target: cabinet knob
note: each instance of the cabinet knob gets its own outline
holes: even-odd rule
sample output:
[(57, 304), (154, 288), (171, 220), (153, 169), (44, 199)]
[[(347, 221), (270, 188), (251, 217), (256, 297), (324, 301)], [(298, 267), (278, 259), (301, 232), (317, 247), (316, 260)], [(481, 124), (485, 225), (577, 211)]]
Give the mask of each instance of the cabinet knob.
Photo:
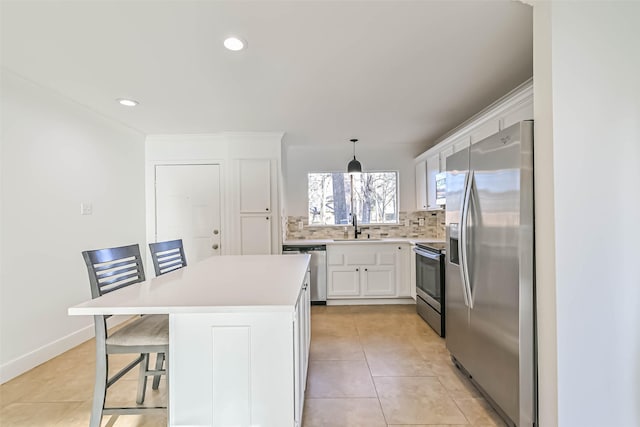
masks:
[(369, 269), (365, 268), (365, 272), (369, 271), (367, 270)]
[(403, 249), (399, 246), (398, 249), (399, 250)]
[(219, 245), (217, 244), (213, 244), (212, 247), (212, 249), (217, 250), (219, 247)]
[(264, 209), (267, 211), (269, 211), (269, 208)]
[(266, 220), (269, 220), (269, 217), (265, 217)]
[(360, 271), (358, 270), (360, 269), (356, 268), (356, 272)]
[(219, 230), (215, 229), (217, 230), (213, 230), (213, 234), (215, 235), (218, 235), (219, 234)]

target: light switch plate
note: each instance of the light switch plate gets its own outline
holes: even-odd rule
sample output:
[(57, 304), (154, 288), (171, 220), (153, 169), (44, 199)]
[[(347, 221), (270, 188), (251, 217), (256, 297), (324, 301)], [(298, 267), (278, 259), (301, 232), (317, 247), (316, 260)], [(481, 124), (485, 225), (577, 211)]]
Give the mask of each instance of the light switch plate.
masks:
[(302, 231), (303, 229), (303, 221), (298, 221), (298, 231)]
[(405, 227), (409, 227), (410, 225), (410, 221), (409, 219), (405, 219), (404, 221), (404, 225)]
[(423, 218), (419, 218), (418, 221), (420, 227), (424, 227), (425, 223), (425, 219)]
[(80, 209), (80, 214), (83, 215), (92, 215), (92, 203), (90, 202), (81, 202)]

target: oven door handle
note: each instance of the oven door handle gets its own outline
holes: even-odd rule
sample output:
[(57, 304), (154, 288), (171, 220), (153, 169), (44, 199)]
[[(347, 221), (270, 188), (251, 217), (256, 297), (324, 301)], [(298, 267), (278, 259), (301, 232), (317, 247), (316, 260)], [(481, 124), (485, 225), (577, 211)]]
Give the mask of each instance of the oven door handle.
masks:
[(422, 250), (417, 248), (413, 248), (413, 251), (417, 254), (436, 261), (439, 261), (442, 254), (436, 254)]

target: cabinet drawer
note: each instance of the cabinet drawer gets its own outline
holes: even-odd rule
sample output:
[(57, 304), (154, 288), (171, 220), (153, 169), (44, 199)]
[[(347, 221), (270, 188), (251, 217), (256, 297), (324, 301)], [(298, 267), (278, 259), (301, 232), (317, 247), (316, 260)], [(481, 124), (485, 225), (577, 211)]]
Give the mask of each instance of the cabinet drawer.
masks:
[(353, 254), (346, 254), (346, 265), (376, 265), (376, 253), (355, 253)]

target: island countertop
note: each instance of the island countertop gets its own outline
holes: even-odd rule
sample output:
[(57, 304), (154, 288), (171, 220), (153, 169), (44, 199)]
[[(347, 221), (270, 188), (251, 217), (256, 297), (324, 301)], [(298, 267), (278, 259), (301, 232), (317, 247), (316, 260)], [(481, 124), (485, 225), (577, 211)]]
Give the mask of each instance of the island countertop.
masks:
[(173, 272), (123, 288), (95, 299), (89, 300), (68, 309), (68, 315), (125, 314), (217, 313), (226, 312), (275, 311), (289, 311), (295, 306), (310, 259), (310, 255), (232, 255), (211, 257)]

